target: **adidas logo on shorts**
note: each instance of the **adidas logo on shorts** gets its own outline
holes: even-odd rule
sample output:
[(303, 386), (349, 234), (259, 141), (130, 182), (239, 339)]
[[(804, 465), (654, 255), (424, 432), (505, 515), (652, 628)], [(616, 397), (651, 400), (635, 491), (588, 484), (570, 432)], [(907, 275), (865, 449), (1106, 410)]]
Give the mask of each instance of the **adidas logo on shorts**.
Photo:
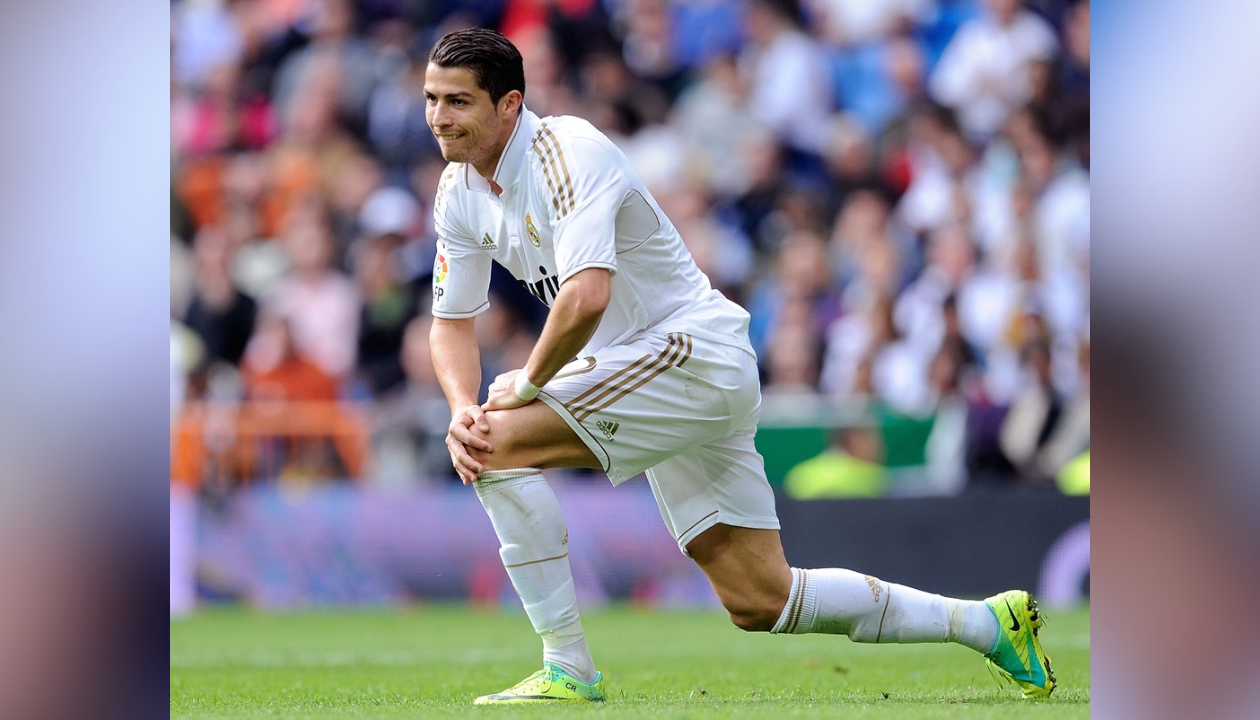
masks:
[(596, 426), (603, 434), (607, 439), (612, 440), (614, 435), (619, 427), (619, 422), (601, 421), (595, 422)]

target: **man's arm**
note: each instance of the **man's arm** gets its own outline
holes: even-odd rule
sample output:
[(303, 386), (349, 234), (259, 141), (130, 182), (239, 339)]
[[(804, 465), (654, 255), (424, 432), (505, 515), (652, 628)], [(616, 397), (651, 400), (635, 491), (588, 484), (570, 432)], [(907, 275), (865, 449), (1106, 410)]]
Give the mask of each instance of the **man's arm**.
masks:
[(586, 345), (594, 333), (610, 300), (611, 286), (611, 272), (603, 268), (588, 268), (573, 275), (563, 283), (550, 311), (542, 332), (530, 355), (524, 369), (499, 376), (491, 387), (484, 409), (502, 409), (521, 406), (529, 402), (517, 394), (515, 380), (517, 373), (523, 372), (531, 384), (537, 387), (543, 386)]
[(437, 378), (446, 396), (451, 409), (452, 419), (446, 440), (455, 470), (465, 484), (472, 482), (483, 468), (468, 453), (469, 446), (488, 452), (492, 450), (490, 443), (472, 434), (470, 428), (475, 423), (484, 433), (490, 430), (482, 409), (476, 402), (481, 379), (479, 348), (473, 330), (474, 318), (456, 319), (434, 318), (430, 333), (431, 356)]

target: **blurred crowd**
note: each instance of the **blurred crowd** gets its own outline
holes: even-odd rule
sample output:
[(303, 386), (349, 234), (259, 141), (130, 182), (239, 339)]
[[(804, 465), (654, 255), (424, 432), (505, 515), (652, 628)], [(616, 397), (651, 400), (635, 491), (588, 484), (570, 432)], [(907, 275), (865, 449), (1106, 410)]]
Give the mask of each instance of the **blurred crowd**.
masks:
[[(526, 106), (541, 116), (571, 114), (589, 119), (625, 151), (716, 287), (749, 310), (767, 398), (798, 397), (857, 408), (876, 426), (892, 417), (930, 423), (924, 454), (938, 490), (988, 480), (1044, 482), (1089, 448), (1089, 0), (178, 0), (171, 5), (171, 382), (174, 478), (231, 485), (255, 477), (357, 476), (389, 486), (453, 478), (442, 439), (450, 416), (428, 358), (428, 302), (434, 252), (432, 201), (444, 163), (424, 119), (424, 58), (437, 37), (468, 26), (496, 27), (516, 43), (525, 59)], [(492, 283), (492, 309), (477, 320), (484, 382), (524, 363), (547, 310), (503, 272)], [(242, 454), (239, 405), (245, 400), (260, 408), (252, 426), (275, 439)], [(881, 444), (861, 437), (836, 449), (878, 464)], [(308, 428), (281, 430), (277, 418), (318, 406)]]

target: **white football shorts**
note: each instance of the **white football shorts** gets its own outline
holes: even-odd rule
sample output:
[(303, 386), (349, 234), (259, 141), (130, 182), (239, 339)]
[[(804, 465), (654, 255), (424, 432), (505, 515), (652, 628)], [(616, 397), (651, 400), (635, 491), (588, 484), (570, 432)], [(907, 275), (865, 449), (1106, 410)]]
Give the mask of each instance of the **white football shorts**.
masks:
[(539, 399), (558, 413), (599, 459), (614, 486), (645, 471), (665, 523), (682, 549), (699, 534), (718, 523), (758, 529), (779, 529), (773, 494), (753, 440), (761, 404), (756, 359), (745, 349), (696, 339), (684, 332), (664, 335), (645, 335), (627, 344), (606, 347), (565, 367), (544, 387)]

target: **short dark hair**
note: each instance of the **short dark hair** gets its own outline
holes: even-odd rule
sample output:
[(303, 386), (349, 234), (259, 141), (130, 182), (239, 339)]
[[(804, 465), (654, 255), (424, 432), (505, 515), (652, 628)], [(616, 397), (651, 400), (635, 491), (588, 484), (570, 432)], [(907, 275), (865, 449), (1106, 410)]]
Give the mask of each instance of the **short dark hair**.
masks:
[(472, 72), (479, 88), (487, 91), (492, 101), (496, 103), (511, 90), (525, 91), (525, 83), (522, 58), (518, 49), (501, 33), (490, 29), (474, 28), (450, 33), (439, 39), (429, 53), (428, 62), (447, 68), (466, 68)]

